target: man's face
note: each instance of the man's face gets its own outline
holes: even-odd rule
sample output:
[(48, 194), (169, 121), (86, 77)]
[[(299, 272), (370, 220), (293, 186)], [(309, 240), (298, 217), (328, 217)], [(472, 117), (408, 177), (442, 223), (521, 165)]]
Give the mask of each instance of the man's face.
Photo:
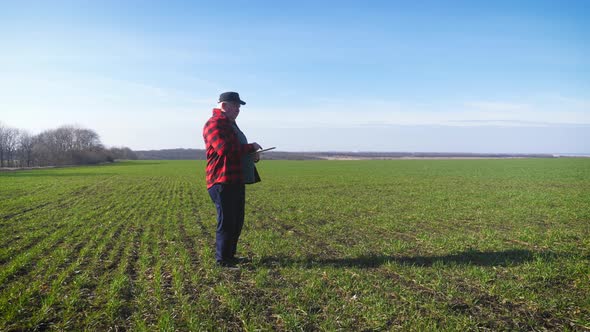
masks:
[(227, 117), (232, 120), (235, 120), (239, 114), (240, 110), (240, 103), (230, 102), (224, 102), (223, 105), (223, 110)]

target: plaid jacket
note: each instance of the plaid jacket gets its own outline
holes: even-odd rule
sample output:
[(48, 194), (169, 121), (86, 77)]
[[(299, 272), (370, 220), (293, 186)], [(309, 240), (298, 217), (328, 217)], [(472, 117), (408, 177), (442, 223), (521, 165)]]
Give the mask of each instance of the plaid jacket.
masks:
[(203, 129), (203, 136), (205, 144), (207, 161), (206, 170), (207, 189), (217, 183), (240, 184), (244, 183), (242, 167), (242, 155), (256, 151), (252, 144), (240, 144), (239, 139), (232, 126), (232, 122), (218, 108), (214, 108), (212, 117), (206, 123)]

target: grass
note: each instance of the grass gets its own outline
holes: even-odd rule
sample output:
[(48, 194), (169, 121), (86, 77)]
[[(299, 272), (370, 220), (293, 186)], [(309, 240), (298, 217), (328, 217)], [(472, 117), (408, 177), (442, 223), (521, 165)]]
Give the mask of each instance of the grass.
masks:
[(113, 165), (0, 173), (0, 331), (33, 329), (80, 330), (281, 330), (582, 330), (590, 330), (590, 159), (513, 159), (501, 160), (294, 161), (263, 161), (258, 166), (264, 182), (247, 187), (246, 222), (238, 251), (250, 259), (239, 271), (222, 270), (214, 265), (215, 210), (205, 189), (203, 161), (124, 162)]

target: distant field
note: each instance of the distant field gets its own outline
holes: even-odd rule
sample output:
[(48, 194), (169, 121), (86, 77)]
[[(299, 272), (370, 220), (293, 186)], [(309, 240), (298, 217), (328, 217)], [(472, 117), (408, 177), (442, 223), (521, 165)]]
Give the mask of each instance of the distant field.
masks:
[(241, 240), (241, 254), (252, 259), (238, 271), (225, 271), (214, 266), (215, 211), (205, 189), (203, 161), (137, 161), (98, 166), (0, 173), (0, 331), (29, 329), (74, 330), (281, 330), (528, 330), (590, 330), (590, 159), (517, 159), (505, 160), (276, 161), (262, 161), (258, 166), (264, 182), (248, 187), (245, 228)]

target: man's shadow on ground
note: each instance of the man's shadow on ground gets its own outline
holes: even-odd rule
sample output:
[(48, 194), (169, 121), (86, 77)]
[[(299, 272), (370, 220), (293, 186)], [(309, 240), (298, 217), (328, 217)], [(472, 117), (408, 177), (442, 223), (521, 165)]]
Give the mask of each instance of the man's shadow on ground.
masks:
[(319, 255), (302, 258), (295, 258), (287, 256), (266, 256), (261, 258), (260, 263), (262, 266), (273, 267), (283, 267), (292, 266), (313, 267), (324, 266), (341, 267), (374, 268), (390, 263), (412, 266), (427, 267), (440, 264), (445, 265), (463, 265), (486, 266), (510, 266), (519, 265), (540, 258), (544, 261), (555, 259), (557, 254), (550, 252), (533, 252), (528, 250), (512, 249), (503, 251), (484, 251), (470, 250), (459, 253), (440, 256), (398, 256), (376, 255), (367, 255), (351, 258), (323, 258)]

